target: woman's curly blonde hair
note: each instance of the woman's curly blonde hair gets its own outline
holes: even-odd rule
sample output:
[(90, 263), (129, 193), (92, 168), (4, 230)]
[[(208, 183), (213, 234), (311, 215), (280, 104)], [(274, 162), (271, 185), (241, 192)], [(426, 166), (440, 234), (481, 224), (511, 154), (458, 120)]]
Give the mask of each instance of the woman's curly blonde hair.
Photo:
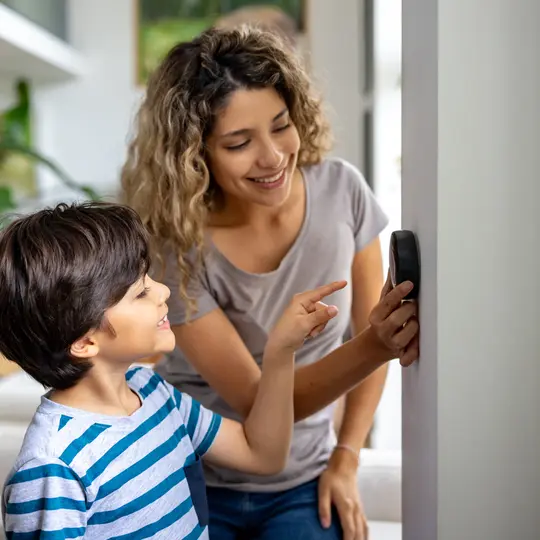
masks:
[(136, 117), (136, 129), (122, 173), (122, 185), (125, 202), (137, 211), (152, 237), (154, 257), (163, 264), (165, 250), (172, 250), (177, 260), (180, 274), (179, 287), (181, 297), (194, 307), (187, 293), (187, 286), (196, 268), (185, 256), (195, 247), (198, 253), (197, 262), (202, 261), (202, 249), (207, 213), (219, 195), (219, 189), (213, 180), (205, 158), (205, 140), (212, 131), (216, 115), (227, 103), (229, 96), (238, 89), (259, 89), (271, 87), (277, 91), (288, 107), (291, 119), (298, 131), (300, 139), (298, 166), (305, 166), (319, 163), (330, 146), (330, 131), (322, 111), (321, 102), (313, 93), (309, 79), (297, 58), (279, 39), (268, 32), (245, 26), (233, 29), (210, 29), (190, 42), (179, 44), (173, 48), (150, 78), (145, 98)]

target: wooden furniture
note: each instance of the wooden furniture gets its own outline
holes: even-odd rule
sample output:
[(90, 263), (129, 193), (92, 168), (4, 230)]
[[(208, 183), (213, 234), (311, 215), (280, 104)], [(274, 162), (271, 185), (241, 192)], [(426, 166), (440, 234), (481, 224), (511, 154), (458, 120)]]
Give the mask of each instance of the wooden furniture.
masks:
[(1, 354), (0, 357), (0, 377), (2, 377), (13, 373), (20, 370), (20, 369), (15, 363), (7, 361)]

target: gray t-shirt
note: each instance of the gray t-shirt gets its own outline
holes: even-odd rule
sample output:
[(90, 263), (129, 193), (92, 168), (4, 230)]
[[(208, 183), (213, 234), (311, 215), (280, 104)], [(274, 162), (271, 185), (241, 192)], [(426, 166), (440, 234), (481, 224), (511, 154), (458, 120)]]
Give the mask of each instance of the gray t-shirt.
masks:
[[(198, 311), (191, 318), (200, 317), (217, 308), (221, 308), (237, 330), (260, 367), (268, 334), (295, 294), (337, 280), (346, 279), (350, 283), (353, 257), (380, 234), (387, 224), (387, 219), (366, 182), (357, 169), (345, 161), (333, 158), (302, 170), (306, 188), (306, 211), (303, 224), (296, 240), (276, 270), (263, 274), (248, 273), (236, 267), (210, 243), (205, 255), (204, 273), (189, 289), (196, 294)], [(335, 443), (333, 427), (333, 405), (295, 424), (291, 453), (286, 468), (281, 474), (269, 477), (255, 476), (205, 464), (207, 485), (257, 492), (289, 489), (314, 479), (323, 471)], [(155, 370), (181, 391), (191, 395), (206, 407), (226, 417), (240, 419), (237, 415), (198, 374), (177, 347)], [(329, 323), (325, 331), (315, 339), (309, 340), (296, 354), (296, 364), (300, 366), (315, 362), (341, 345), (350, 321), (352, 287), (348, 286), (324, 301), (339, 306), (340, 315)], [(173, 326), (185, 323), (186, 307), (180, 298), (175, 268), (169, 263), (164, 280), (172, 292), (169, 302), (169, 318)], [(216, 356), (215, 361), (218, 369), (227, 369)]]

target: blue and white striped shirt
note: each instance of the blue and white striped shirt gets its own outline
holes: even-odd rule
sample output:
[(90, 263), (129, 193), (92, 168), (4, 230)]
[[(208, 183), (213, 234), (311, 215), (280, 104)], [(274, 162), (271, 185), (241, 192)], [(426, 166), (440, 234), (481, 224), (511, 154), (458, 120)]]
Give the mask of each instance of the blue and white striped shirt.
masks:
[(4, 486), (2, 509), (7, 540), (62, 540), (66, 539), (109, 540), (153, 538), (171, 540), (208, 538), (205, 488), (200, 459), (213, 443), (221, 424), (221, 418), (171, 386), (151, 370), (141, 367), (129, 370), (126, 376), (129, 385), (140, 397), (142, 406), (129, 417), (115, 417), (95, 414), (57, 404), (44, 396), (26, 435), (20, 454)]

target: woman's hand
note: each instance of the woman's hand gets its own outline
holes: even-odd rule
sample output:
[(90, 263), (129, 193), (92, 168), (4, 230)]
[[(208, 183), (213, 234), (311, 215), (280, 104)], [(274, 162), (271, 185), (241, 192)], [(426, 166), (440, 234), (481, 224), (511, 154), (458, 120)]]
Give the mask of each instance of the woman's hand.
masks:
[(417, 360), (419, 355), (419, 341), (418, 306), (416, 301), (402, 302), (413, 287), (411, 282), (404, 282), (392, 289), (389, 275), (383, 288), (379, 302), (372, 311), (369, 318), (370, 329), (375, 335), (380, 345), (389, 358), (399, 358), (401, 365), (405, 367)]
[(319, 515), (322, 527), (327, 528), (331, 525), (332, 505), (337, 510), (343, 531), (343, 540), (368, 540), (368, 529), (358, 489), (357, 473), (358, 461), (349, 451), (337, 448), (330, 459), (327, 468), (319, 478)]

